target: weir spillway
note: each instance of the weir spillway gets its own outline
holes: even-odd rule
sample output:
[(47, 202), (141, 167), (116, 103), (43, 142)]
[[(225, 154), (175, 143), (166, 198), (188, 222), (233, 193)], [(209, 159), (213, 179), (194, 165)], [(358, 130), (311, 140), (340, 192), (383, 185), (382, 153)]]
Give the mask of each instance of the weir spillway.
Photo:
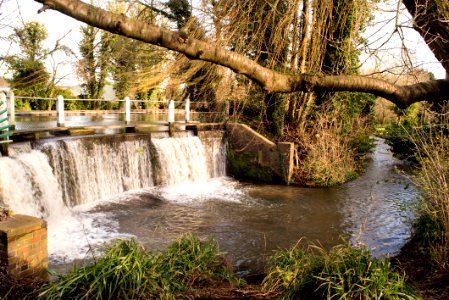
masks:
[[(9, 207), (13, 212), (30, 215), (46, 219), (49, 224), (49, 254), (57, 252), (57, 245), (52, 244), (51, 235), (59, 235), (60, 231), (55, 227), (68, 226), (69, 222), (79, 223), (79, 215), (75, 216), (78, 207), (96, 204), (128, 191), (149, 188), (156, 186), (168, 186), (192, 183), (226, 175), (226, 144), (223, 132), (204, 133), (199, 138), (190, 131), (176, 133), (173, 138), (166, 133), (159, 133), (151, 135), (133, 134), (108, 135), (92, 137), (43, 140), (19, 149), (18, 153), (9, 157), (0, 157), (0, 205)], [(89, 235), (95, 235), (98, 220), (91, 218), (89, 224), (78, 224), (85, 227), (84, 232), (89, 231)], [(73, 238), (83, 239), (75, 233)], [(62, 242), (59, 237), (56, 243)]]
[[(51, 266), (67, 265), (78, 259), (91, 259), (102, 246), (113, 239), (134, 237), (148, 249), (154, 251), (161, 250), (185, 233), (191, 232), (203, 239), (214, 238), (240, 274), (263, 272), (267, 257), (276, 249), (292, 247), (302, 238), (318, 242), (327, 248), (339, 243), (342, 236), (354, 242), (367, 244), (375, 255), (390, 255), (396, 252), (410, 236), (410, 222), (414, 217), (413, 209), (419, 191), (395, 169), (403, 164), (394, 158), (384, 142), (378, 140), (365, 174), (347, 184), (330, 188), (315, 188), (243, 182), (225, 175), (236, 175), (230, 169), (231, 160), (240, 154), (251, 163), (263, 162), (262, 158), (272, 158), (275, 166), (284, 161), (278, 150), (287, 145), (270, 143), (250, 133), (244, 126), (239, 134), (220, 131), (178, 132), (172, 137), (167, 133), (99, 135), (84, 137), (68, 137), (34, 141), (10, 147), (10, 157), (0, 157), (0, 205), (9, 205), (15, 213), (29, 214), (43, 218), (48, 222), (48, 243)], [(236, 161), (241, 171), (248, 170), (251, 165), (242, 166), (240, 161)], [(248, 173), (266, 174), (257, 171)]]

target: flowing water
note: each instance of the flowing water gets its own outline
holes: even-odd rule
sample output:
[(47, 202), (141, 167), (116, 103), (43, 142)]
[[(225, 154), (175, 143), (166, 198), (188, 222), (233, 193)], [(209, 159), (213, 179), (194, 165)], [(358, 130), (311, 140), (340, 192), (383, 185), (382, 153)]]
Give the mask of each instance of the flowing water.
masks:
[(160, 250), (185, 232), (193, 232), (203, 238), (213, 236), (241, 275), (262, 272), (266, 257), (279, 248), (291, 247), (301, 238), (320, 242), (325, 248), (339, 243), (343, 237), (355, 243), (365, 243), (377, 256), (395, 254), (410, 236), (410, 222), (413, 218), (413, 206), (418, 193), (415, 187), (395, 170), (402, 163), (393, 158), (384, 142), (379, 139), (365, 174), (350, 183), (334, 188), (303, 188), (238, 182), (225, 174), (226, 146), (222, 134), (212, 133), (201, 138), (185, 133), (176, 137), (131, 135), (106, 136), (100, 139), (65, 139), (49, 141), (35, 146), (35, 150), (9, 158), (0, 158), (0, 202), (6, 203), (16, 212), (43, 217), (48, 221), (50, 262), (54, 266), (78, 259), (90, 258), (95, 247), (114, 238), (136, 237), (147, 249)]

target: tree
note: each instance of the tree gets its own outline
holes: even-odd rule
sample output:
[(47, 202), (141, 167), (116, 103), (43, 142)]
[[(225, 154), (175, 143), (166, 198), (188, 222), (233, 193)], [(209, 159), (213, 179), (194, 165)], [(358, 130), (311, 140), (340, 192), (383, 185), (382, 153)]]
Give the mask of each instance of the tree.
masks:
[(266, 91), (272, 93), (291, 93), (297, 91), (312, 91), (316, 90), (331, 91), (349, 91), (371, 93), (388, 99), (400, 107), (407, 107), (413, 103), (426, 100), (432, 102), (436, 102), (444, 100), (449, 92), (449, 80), (434, 80), (407, 86), (400, 86), (378, 79), (355, 75), (340, 75), (286, 74), (263, 67), (256, 62), (242, 55), (215, 45), (210, 44), (179, 33), (167, 30), (157, 26), (128, 18), (76, 0), (71, 1), (65, 0), (34, 0), (45, 5), (45, 8), (54, 9), (83, 22), (110, 32), (125, 36), (182, 53), (191, 59), (197, 59), (214, 63), (227, 67), (235, 72), (246, 76), (260, 85)]
[(447, 45), (449, 41), (449, 2), (446, 0), (403, 0), (403, 3), (413, 18), (413, 28), (421, 35), (436, 57), (440, 61), (448, 74), (449, 72), (449, 49)]
[[(42, 97), (46, 96), (50, 75), (46, 69), (44, 62), (50, 51), (43, 47), (43, 43), (47, 36), (47, 31), (44, 26), (37, 22), (25, 23), (22, 28), (14, 28), (14, 34), (10, 36), (10, 40), (18, 45), (21, 51), (20, 54), (2, 57), (12, 71), (12, 77), (10, 81), (11, 87), (16, 90), (17, 95), (22, 95), (34, 97)], [(41, 101), (31, 101), (30, 108), (37, 109), (45, 109), (46, 104)], [(25, 103), (18, 103), (19, 109), (29, 104), (27, 100)]]
[[(83, 38), (80, 43), (80, 51), (82, 58), (79, 62), (79, 73), (84, 82), (82, 85), (86, 97), (93, 99), (99, 99), (102, 97), (106, 83), (108, 72), (111, 66), (110, 59), (110, 43), (113, 36), (108, 32), (101, 31), (93, 26), (88, 25), (81, 28)], [(93, 102), (94, 105), (99, 102)], [(94, 109), (99, 107), (93, 107)]]

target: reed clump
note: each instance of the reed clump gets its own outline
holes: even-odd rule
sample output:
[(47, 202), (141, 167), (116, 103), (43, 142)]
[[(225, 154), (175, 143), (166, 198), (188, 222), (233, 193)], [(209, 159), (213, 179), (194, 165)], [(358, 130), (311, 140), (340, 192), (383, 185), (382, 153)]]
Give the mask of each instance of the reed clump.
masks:
[(374, 259), (366, 248), (353, 246), (346, 244), (341, 244), (327, 251), (321, 247), (314, 245), (303, 247), (297, 245), (288, 250), (281, 250), (275, 253), (270, 259), (267, 275), (262, 284), (262, 289), (268, 293), (277, 293), (280, 299), (327, 299), (420, 299), (412, 287), (407, 284), (405, 275), (393, 270), (388, 259)]
[(423, 192), (423, 200), (420, 206), (420, 217), (414, 226), (414, 236), (416, 240), (427, 246), (430, 251), (431, 256), (436, 265), (443, 269), (449, 269), (449, 126), (447, 122), (443, 122), (435, 125), (416, 127), (412, 139), (416, 146), (416, 157), (419, 164), (419, 169), (414, 178), (415, 183)]
[(296, 180), (298, 184), (309, 186), (331, 186), (341, 184), (357, 177), (357, 174), (363, 170), (365, 154), (369, 153), (374, 146), (373, 140), (369, 137), (371, 129), (368, 117), (359, 116), (347, 117), (347, 107), (342, 106), (337, 109), (331, 107), (327, 109), (323, 107), (324, 112), (317, 115), (303, 126), (291, 131), (292, 140), (298, 145), (299, 151), (299, 162), (296, 167)]
[(96, 259), (93, 264), (82, 268), (75, 267), (71, 272), (44, 286), (39, 296), (45, 299), (152, 299), (156, 298), (165, 299), (175, 299), (177, 294), (216, 281), (226, 281), (237, 285), (243, 282), (235, 276), (224, 262), (216, 244), (213, 240), (202, 242), (193, 235), (189, 234), (184, 236), (178, 241), (171, 244), (166, 251), (159, 254), (154, 254), (147, 251), (134, 240), (121, 240), (112, 245), (101, 258)]

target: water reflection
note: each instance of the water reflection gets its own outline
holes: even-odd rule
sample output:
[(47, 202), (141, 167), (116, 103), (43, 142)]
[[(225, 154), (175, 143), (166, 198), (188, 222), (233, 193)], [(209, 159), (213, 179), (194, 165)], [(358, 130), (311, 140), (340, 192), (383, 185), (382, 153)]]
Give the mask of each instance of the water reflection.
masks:
[(404, 241), (410, 237), (410, 221), (414, 218), (413, 209), (418, 192), (415, 186), (405, 177), (399, 174), (395, 167), (403, 163), (392, 156), (387, 145), (378, 139), (376, 151), (372, 156), (372, 162), (368, 167), (366, 173), (359, 178), (339, 188), (341, 192), (340, 197), (341, 206), (340, 210), (343, 214), (343, 226), (351, 235), (353, 242), (359, 241), (368, 245), (374, 255), (393, 254), (398, 252)]

